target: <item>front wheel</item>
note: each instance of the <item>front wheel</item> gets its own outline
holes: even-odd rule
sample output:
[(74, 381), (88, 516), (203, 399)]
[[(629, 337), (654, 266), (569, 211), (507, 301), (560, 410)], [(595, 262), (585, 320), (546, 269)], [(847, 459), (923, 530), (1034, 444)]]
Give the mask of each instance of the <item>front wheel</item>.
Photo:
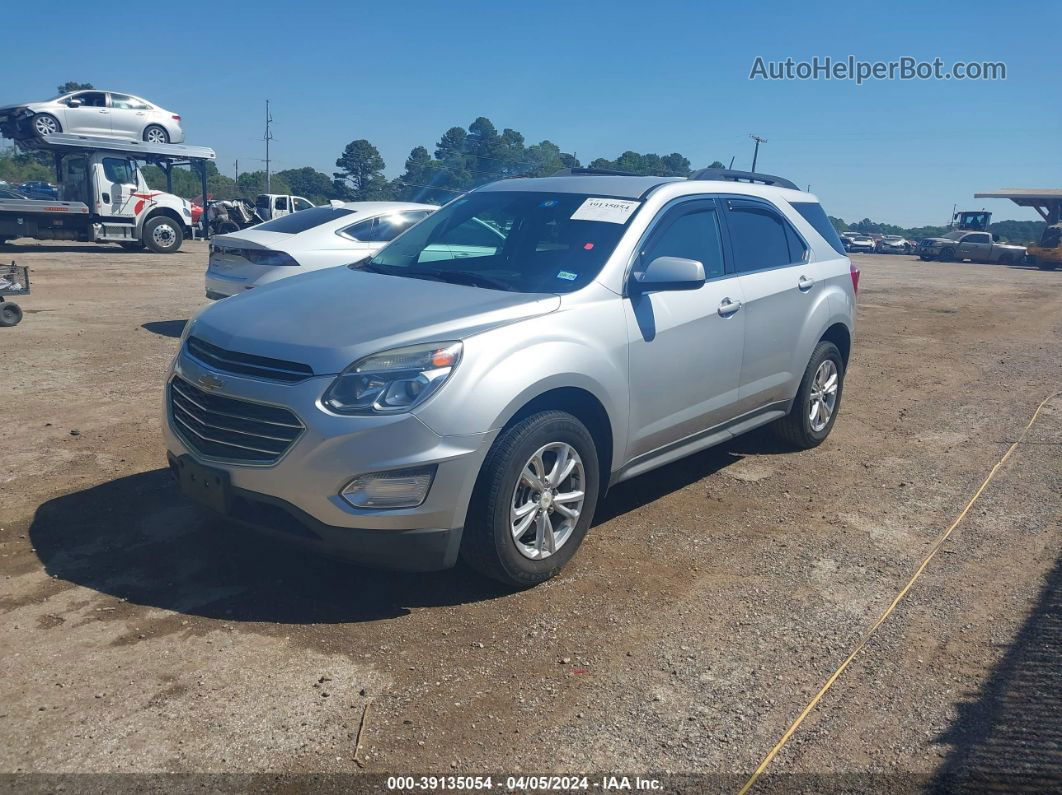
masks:
[(955, 255), (955, 249), (948, 247), (950, 248), (944, 248), (941, 252), (940, 259), (943, 261), (950, 261), (954, 259)]
[(839, 411), (843, 388), (844, 372), (844, 361), (836, 345), (825, 340), (818, 343), (808, 364), (792, 407), (789, 414), (776, 423), (776, 432), (783, 441), (799, 449), (810, 449), (822, 443), (830, 433)]
[(155, 144), (169, 144), (170, 140), (168, 132), (162, 127), (158, 125), (149, 125), (145, 130), (143, 134), (143, 141)]
[(180, 249), (183, 239), (183, 232), (180, 224), (168, 216), (157, 216), (145, 222), (142, 234), (142, 241), (145, 246), (156, 253), (173, 253)]
[(588, 429), (575, 417), (563, 411), (544, 411), (533, 415), (504, 430), (495, 441), (484, 462), (470, 505), (461, 547), (461, 559), (482, 574), (513, 587), (529, 587), (554, 577), (576, 552), (590, 526), (599, 493), (600, 475), (596, 446)]
[(62, 127), (56, 117), (46, 113), (42, 113), (36, 115), (33, 119), (32, 125), (35, 133), (42, 136), (56, 134), (62, 132)]
[(17, 325), (22, 319), (23, 313), (18, 304), (4, 301), (0, 303), (0, 327), (11, 327)]

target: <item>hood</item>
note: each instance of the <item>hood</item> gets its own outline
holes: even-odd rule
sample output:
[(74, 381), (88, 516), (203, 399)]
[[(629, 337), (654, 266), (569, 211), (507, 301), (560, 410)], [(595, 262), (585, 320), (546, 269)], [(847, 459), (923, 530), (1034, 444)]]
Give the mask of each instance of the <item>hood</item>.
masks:
[(317, 375), (334, 375), (362, 357), (390, 348), (423, 342), (457, 340), (488, 329), (555, 311), (562, 303), (558, 295), (513, 293), (425, 280), (370, 273), (339, 266), (290, 277), (226, 299), (207, 308), (195, 318), (192, 335), (232, 351), (308, 364)]

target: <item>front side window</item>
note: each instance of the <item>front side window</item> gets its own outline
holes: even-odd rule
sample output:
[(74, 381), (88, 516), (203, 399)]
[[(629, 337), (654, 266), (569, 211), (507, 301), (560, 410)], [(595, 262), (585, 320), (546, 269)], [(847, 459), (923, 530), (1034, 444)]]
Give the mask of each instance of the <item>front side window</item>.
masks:
[(723, 254), (717, 212), (712, 208), (702, 208), (692, 211), (678, 210), (671, 211), (678, 217), (665, 218), (640, 255), (643, 269), (656, 258), (665, 256), (682, 258), (699, 261), (703, 265), (706, 278), (714, 278), (724, 275)]
[(66, 104), (70, 105), (70, 100), (80, 100), (83, 107), (106, 107), (106, 96), (103, 92), (87, 91), (74, 94), (68, 99)]
[(308, 200), (301, 198), (293, 198), (294, 207), (295, 211), (300, 211), (312, 208), (314, 206)]
[(966, 243), (981, 244), (985, 244), (990, 242), (990, 236), (987, 234), (972, 234), (965, 237), (962, 242)]
[(288, 210), (288, 202), (287, 197), (277, 197), (275, 200), (274, 208), (278, 210)]
[(736, 271), (745, 272), (785, 266), (803, 261), (806, 251), (804, 243), (780, 215), (766, 207), (755, 203), (732, 201), (727, 218)]
[(103, 158), (103, 164), (104, 174), (107, 180), (113, 183), (126, 184), (135, 184), (132, 165), (128, 160), (116, 158)]
[(399, 276), (428, 279), (519, 292), (569, 293), (584, 286), (597, 276), (639, 207), (638, 201), (580, 194), (510, 191), (480, 191), (458, 198), (411, 228), (371, 259), (352, 267)]

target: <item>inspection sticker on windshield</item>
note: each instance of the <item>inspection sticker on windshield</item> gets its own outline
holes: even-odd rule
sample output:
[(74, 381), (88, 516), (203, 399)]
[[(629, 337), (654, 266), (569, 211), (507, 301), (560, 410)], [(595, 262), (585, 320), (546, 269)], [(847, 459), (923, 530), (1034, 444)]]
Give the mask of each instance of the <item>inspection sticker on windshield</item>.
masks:
[(636, 201), (604, 198), (588, 198), (583, 203), (572, 215), (570, 220), (582, 220), (624, 224), (639, 206), (640, 202)]
[(556, 278), (571, 281), (573, 281), (577, 279), (578, 274), (572, 272), (566, 271), (561, 271), (557, 273)]

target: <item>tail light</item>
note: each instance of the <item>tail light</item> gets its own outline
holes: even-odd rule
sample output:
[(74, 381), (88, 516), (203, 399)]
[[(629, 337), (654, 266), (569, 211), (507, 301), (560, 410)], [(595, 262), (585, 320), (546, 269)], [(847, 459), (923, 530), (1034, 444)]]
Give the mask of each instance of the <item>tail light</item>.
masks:
[(854, 292), (858, 294), (859, 287), (860, 271), (854, 264), (850, 263), (850, 273)]
[(181, 120), (181, 116), (176, 114), (172, 114), (171, 117), (174, 120), (180, 122)]

